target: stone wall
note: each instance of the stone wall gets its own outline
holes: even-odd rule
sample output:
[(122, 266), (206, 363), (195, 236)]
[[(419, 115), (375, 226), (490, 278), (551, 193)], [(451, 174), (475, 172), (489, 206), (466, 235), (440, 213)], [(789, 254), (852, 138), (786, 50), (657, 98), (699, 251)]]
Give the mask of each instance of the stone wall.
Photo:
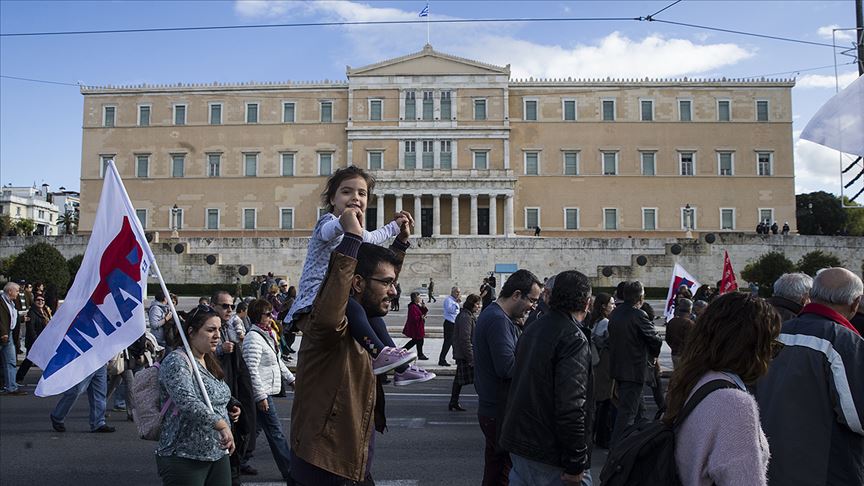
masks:
[[(721, 233), (712, 245), (703, 240), (626, 238), (613, 239), (591, 238), (538, 238), (526, 237), (504, 238), (474, 237), (414, 239), (400, 279), (405, 293), (426, 283), (430, 277), (435, 278), (437, 293), (448, 293), (450, 285), (458, 285), (473, 292), (496, 265), (510, 263), (533, 271), (542, 278), (566, 269), (577, 269), (591, 277), (594, 286), (613, 286), (623, 279), (639, 279), (650, 287), (667, 287), (674, 263), (679, 263), (703, 283), (713, 283), (721, 278), (724, 250), (728, 251), (734, 268), (740, 273), (747, 263), (770, 251), (780, 251), (795, 262), (804, 254), (817, 249), (834, 254), (851, 270), (860, 275), (864, 250), (864, 237), (847, 237), (762, 235)], [(182, 238), (178, 240), (168, 239), (151, 245), (167, 283), (233, 283), (244, 265), (248, 271), (242, 282), (248, 282), (252, 275), (273, 272), (277, 275), (288, 276), (293, 284), (298, 282), (306, 252), (307, 238)], [(26, 246), (43, 240), (52, 243), (68, 258), (85, 251), (87, 236), (59, 236), (55, 237), (5, 237), (0, 240), (0, 258), (19, 253)], [(680, 255), (674, 255), (671, 250), (676, 243), (682, 246)], [(648, 262), (643, 266), (638, 265), (637, 258), (643, 254)], [(208, 254), (217, 258), (212, 265), (206, 262)], [(184, 252), (178, 254), (174, 249), (179, 242)], [(607, 266), (612, 273), (607, 278), (603, 271)]]

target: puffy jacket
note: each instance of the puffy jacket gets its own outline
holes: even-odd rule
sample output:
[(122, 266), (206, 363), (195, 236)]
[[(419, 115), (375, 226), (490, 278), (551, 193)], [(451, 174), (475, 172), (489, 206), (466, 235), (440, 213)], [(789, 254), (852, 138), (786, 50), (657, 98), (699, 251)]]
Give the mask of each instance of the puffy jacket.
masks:
[(662, 344), (662, 340), (645, 312), (625, 303), (615, 308), (609, 318), (609, 333), (610, 367), (611, 377), (617, 381), (638, 382), (642, 383), (649, 378), (648, 362), (659, 355)]
[(289, 385), (295, 380), (293, 375), (288, 369), (281, 357), (277, 347), (275, 341), (257, 326), (253, 326), (242, 343), (242, 354), (248, 368), (253, 391), (253, 397), (256, 402), (266, 399), (268, 396), (278, 394), (281, 388), (281, 380), (285, 379)]
[(574, 319), (560, 311), (552, 310), (526, 329), (519, 341), (516, 353), (516, 364), (501, 429), (500, 444), (503, 449), (529, 459), (562, 468), (569, 474), (577, 474), (590, 467), (589, 455), (590, 427), (592, 420), (591, 404), (594, 400), (589, 342)]

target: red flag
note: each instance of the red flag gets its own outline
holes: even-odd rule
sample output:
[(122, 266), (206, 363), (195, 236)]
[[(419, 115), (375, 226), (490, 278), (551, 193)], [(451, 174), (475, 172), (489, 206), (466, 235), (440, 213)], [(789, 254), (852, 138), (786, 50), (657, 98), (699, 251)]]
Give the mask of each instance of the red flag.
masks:
[(739, 288), (736, 280), (735, 273), (732, 267), (728, 252), (724, 251), (724, 262), (723, 273), (719, 292), (720, 296), (726, 293), (735, 291)]

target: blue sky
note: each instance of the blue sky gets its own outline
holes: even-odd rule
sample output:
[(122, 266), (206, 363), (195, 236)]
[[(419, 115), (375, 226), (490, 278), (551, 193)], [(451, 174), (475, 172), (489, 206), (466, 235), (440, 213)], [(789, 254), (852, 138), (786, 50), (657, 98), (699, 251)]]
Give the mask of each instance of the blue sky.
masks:
[[(431, 42), (436, 50), (496, 64), (510, 64), (514, 77), (747, 77), (778, 73), (777, 77), (797, 77), (793, 100), (796, 165), (796, 192), (823, 190), (839, 193), (838, 154), (796, 137), (818, 108), (834, 94), (834, 49), (653, 22), (595, 21), (579, 22), (464, 24), (431, 25)], [(393, 26), (345, 26), (0, 38), (0, 75), (88, 85), (345, 79), (345, 65), (359, 66), (420, 50), (427, 39), (423, 25)], [(415, 20), (426, 1), (377, 2), (227, 1), (0, 1), (0, 29), (1, 33), (370, 20)], [(0, 185), (43, 184), (79, 189), (81, 145), (82, 98), (77, 87), (0, 78)], [(725, 1), (685, 0), (656, 16), (660, 19), (829, 43), (832, 27), (854, 27), (854, 1)], [(606, 17), (645, 17), (670, 4), (673, 1), (430, 1), (431, 19)], [(840, 65), (841, 87), (857, 77), (854, 64)], [(832, 66), (827, 69), (793, 72), (819, 66)], [(838, 63), (849, 63), (852, 59), (838, 55)], [(848, 47), (852, 38), (838, 39)]]

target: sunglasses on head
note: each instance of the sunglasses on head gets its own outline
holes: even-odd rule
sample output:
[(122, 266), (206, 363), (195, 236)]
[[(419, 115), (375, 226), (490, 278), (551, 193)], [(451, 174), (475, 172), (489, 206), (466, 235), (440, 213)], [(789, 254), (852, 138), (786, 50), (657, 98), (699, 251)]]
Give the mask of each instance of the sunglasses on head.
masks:
[(214, 312), (214, 309), (209, 306), (200, 304), (188, 314), (187, 321), (191, 321), (198, 314), (202, 312)]

